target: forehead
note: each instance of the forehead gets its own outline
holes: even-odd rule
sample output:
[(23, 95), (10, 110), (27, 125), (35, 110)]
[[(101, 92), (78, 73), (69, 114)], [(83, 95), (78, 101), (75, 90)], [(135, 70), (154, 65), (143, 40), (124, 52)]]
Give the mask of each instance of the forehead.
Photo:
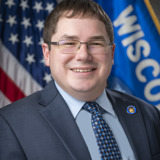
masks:
[(77, 18), (71, 18), (61, 17), (58, 22), (57, 25), (55, 34), (51, 37), (58, 39), (62, 38), (64, 35), (75, 36), (79, 38), (77, 39), (86, 39), (94, 36), (105, 36), (103, 37), (107, 40), (109, 39), (108, 36), (104, 23), (99, 20), (99, 19), (91, 17), (87, 18), (81, 18), (75, 17)]

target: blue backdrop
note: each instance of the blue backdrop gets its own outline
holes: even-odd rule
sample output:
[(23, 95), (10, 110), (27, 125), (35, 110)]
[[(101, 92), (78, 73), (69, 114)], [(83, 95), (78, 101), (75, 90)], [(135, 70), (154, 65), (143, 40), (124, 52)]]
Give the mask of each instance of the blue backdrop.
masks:
[[(150, 13), (154, 10), (147, 0), (144, 1), (140, 0), (110, 0), (112, 1), (104, 0), (94, 0), (100, 4), (112, 20), (114, 29), (115, 41), (116, 46), (115, 57), (115, 63), (111, 75), (109, 79), (109, 87), (123, 91), (131, 94), (141, 98), (158, 107), (160, 107), (160, 33), (157, 31), (160, 30), (160, 26), (155, 26), (156, 21), (156, 17), (152, 17)], [(147, 8), (149, 4), (150, 9)]]

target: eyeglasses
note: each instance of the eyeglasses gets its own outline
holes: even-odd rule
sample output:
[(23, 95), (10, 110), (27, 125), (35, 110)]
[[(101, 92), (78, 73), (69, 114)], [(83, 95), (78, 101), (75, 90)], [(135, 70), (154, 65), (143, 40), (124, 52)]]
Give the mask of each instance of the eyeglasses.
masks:
[(82, 44), (86, 44), (87, 46), (88, 52), (91, 54), (103, 54), (107, 53), (110, 46), (112, 46), (112, 43), (111, 42), (107, 42), (104, 40), (93, 40), (86, 42), (81, 42), (77, 40), (71, 40), (65, 39), (67, 40), (61, 40), (57, 42), (48, 42), (49, 48), (51, 44), (52, 45), (57, 45), (62, 53), (67, 54), (71, 53), (75, 53), (80, 49), (81, 45)]

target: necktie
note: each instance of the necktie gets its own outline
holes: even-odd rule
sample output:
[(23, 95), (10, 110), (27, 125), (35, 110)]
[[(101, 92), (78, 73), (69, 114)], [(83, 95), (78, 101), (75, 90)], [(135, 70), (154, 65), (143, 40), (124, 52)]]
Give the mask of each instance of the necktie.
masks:
[(97, 140), (98, 148), (99, 146), (99, 151), (101, 156), (101, 160), (122, 160), (122, 158), (119, 150), (118, 145), (109, 126), (104, 120), (102, 117), (102, 115), (99, 109), (99, 105), (95, 102), (86, 102), (83, 108), (92, 114), (91, 123), (92, 123), (92, 127), (94, 131)]

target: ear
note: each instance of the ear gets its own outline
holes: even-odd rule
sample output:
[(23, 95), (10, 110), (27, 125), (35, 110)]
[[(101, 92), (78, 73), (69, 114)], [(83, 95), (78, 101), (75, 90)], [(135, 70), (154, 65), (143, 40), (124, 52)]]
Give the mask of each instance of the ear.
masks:
[(50, 66), (49, 63), (50, 55), (50, 51), (48, 45), (45, 43), (42, 44), (42, 49), (45, 61), (46, 66)]
[(115, 43), (113, 43), (112, 48), (112, 66), (114, 63), (114, 57), (115, 47), (116, 47)]

